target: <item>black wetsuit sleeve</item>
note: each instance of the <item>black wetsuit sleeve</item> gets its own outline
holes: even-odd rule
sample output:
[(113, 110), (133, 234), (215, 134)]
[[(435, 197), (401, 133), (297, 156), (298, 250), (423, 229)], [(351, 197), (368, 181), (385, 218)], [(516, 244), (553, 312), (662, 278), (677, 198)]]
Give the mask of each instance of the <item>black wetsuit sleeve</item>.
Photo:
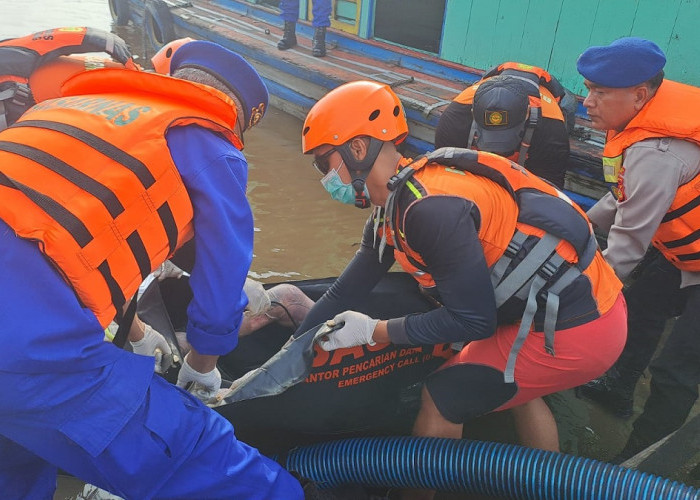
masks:
[(529, 171), (551, 182), (559, 188), (563, 188), (570, 151), (569, 136), (564, 122), (550, 118), (541, 117), (534, 132), (525, 166)]
[(442, 196), (431, 196), (414, 203), (407, 211), (404, 229), (409, 244), (421, 257), (436, 283), (443, 307), (424, 313), (406, 316), (403, 321), (403, 332), (395, 324), (388, 332), (395, 343), (428, 344), (476, 340), (489, 337), (495, 332), (497, 323), (496, 305), (488, 269), (478, 235), (477, 226), (479, 218), (478, 211), (470, 201), (458, 197)]
[(445, 108), (438, 121), (435, 134), (435, 148), (438, 149), (442, 147), (451, 147), (468, 148), (468, 138), (472, 123), (472, 106), (469, 104), (458, 103), (453, 101)]
[(311, 309), (297, 330), (296, 334), (300, 334), (346, 310), (362, 310), (366, 308), (368, 298), (371, 291), (386, 273), (394, 262), (393, 247), (386, 246), (380, 264), (377, 250), (374, 245), (373, 220), (370, 216), (365, 226), (360, 248), (342, 273)]

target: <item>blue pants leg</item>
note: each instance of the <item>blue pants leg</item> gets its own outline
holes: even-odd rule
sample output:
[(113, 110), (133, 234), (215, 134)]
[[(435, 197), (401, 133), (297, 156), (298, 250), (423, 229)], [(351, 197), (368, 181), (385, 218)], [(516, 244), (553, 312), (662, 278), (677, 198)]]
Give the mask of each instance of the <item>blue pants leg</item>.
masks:
[(312, 13), (313, 17), (312, 24), (313, 27), (326, 27), (330, 26), (330, 17), (332, 9), (331, 0), (312, 0)]
[[(312, 0), (312, 11), (313, 19), (312, 23), (313, 27), (326, 27), (330, 26), (330, 17), (332, 10), (331, 0)], [(299, 0), (281, 0), (280, 4), (281, 16), (282, 20), (286, 22), (296, 22), (299, 17)]]
[(288, 22), (297, 22), (299, 15), (299, 0), (281, 0), (279, 5), (281, 12), (281, 17), (283, 21)]
[[(125, 498), (210, 499), (274, 500), (279, 499), (302, 500), (303, 496), (299, 483), (278, 465), (249, 446), (238, 441), (229, 422), (187, 393), (168, 383), (159, 376), (154, 376), (148, 388), (143, 402), (115, 434), (113, 429), (112, 412), (104, 409), (105, 401), (110, 401), (110, 389), (105, 387), (84, 397), (77, 396), (54, 407), (48, 405), (44, 414), (28, 413), (14, 410), (0, 413), (0, 432), (18, 445), (2, 440), (0, 463), (15, 466), (0, 468), (0, 485), (23, 478), (16, 488), (28, 488), (32, 479), (39, 479), (44, 485), (51, 476), (55, 484), (55, 467), (48, 468), (46, 463), (55, 464), (78, 478)], [(36, 397), (47, 401), (53, 391), (60, 391), (62, 385), (89, 382), (95, 373), (58, 374), (36, 377), (19, 374), (0, 373), (0, 383), (22, 386), (21, 379), (36, 378)], [(41, 493), (35, 497), (18, 494), (14, 498), (3, 495), (3, 499), (44, 498)], [(128, 377), (109, 382), (116, 385), (128, 384)], [(19, 448), (22, 461), (14, 462), (13, 455)], [(107, 443), (101, 443), (103, 436), (110, 436)]]
[(24, 499), (45, 500), (52, 500), (56, 486), (56, 480), (57, 468), (34, 454), (6, 438), (0, 436), (0, 491), (4, 500)]

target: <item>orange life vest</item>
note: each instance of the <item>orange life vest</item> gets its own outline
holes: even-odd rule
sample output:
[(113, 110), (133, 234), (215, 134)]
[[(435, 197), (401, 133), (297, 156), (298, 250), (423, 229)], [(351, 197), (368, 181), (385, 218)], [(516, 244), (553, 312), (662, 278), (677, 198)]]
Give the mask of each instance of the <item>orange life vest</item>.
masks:
[[(624, 152), (629, 146), (645, 139), (666, 137), (682, 139), (700, 145), (700, 88), (668, 80), (664, 80), (652, 98), (621, 132), (609, 131), (603, 154), (603, 163), (605, 179), (610, 185), (614, 196), (620, 201), (625, 200), (624, 179)], [(653, 245), (663, 253), (665, 257), (679, 269), (691, 271), (700, 271), (700, 174), (689, 182), (679, 187), (675, 197), (652, 240)]]
[[(483, 78), (460, 93), (453, 101), (467, 105), (472, 105), (475, 93), (481, 84), (488, 79), (499, 74), (516, 77), (529, 83), (532, 87), (529, 93), (529, 106), (530, 110), (527, 124), (520, 149), (513, 158), (519, 165), (524, 165), (534, 130), (538, 125), (540, 116), (566, 123), (559, 103), (566, 92), (559, 82), (543, 69), (534, 66), (511, 62), (506, 62), (486, 72)], [(476, 133), (476, 128), (472, 125), (468, 140), (469, 147), (471, 147)]]
[[(99, 29), (83, 27), (62, 27), (35, 33), (22, 37), (0, 41), (0, 130), (4, 129), (13, 122), (32, 105), (44, 99), (57, 96), (57, 90), (66, 78), (80, 69), (80, 65), (66, 64), (72, 68), (70, 75), (61, 65), (52, 67), (52, 71), (42, 71), (41, 79), (31, 78), (42, 66), (63, 55), (96, 52), (107, 52), (116, 62), (104, 63), (104, 66), (117, 65), (131, 69), (139, 69), (133, 60), (126, 43), (118, 36)], [(96, 62), (86, 62), (81, 66), (85, 69), (94, 69)], [(34, 91), (37, 84), (45, 86), (39, 91), (40, 99)]]
[(72, 55), (70, 56), (61, 56), (47, 63), (41, 65), (29, 76), (28, 83), (33, 98), (36, 103), (61, 96), (60, 88), (63, 83), (76, 74), (97, 69), (112, 68), (125, 68), (122, 64), (107, 58), (89, 55)]
[[(528, 301), (517, 338), (523, 339), (529, 331), (537, 308), (537, 296), (542, 293), (548, 296), (556, 296), (582, 274), (587, 277), (600, 314), (607, 312), (616, 301), (622, 285), (602, 256), (585, 213), (556, 188), (519, 166), (495, 154), (455, 148), (442, 148), (412, 163), (398, 172), (389, 184), (391, 190), (385, 214), (386, 240), (394, 246), (396, 261), (424, 287), (434, 287), (435, 283), (420, 255), (409, 247), (403, 228), (404, 215), (397, 212), (396, 202), (399, 192), (409, 192), (417, 199), (429, 196), (449, 195), (462, 197), (476, 204), (480, 217), (479, 237), (489, 269), (498, 308), (513, 296)], [(558, 306), (549, 310), (550, 300), (545, 315), (545, 348), (553, 354), (553, 338)], [(506, 371), (506, 381), (512, 381), (515, 357), (521, 343), (515, 342)], [(537, 241), (520, 262), (511, 267), (514, 258), (525, 248), (524, 242), (533, 236)]]
[(482, 80), (494, 76), (501, 74), (521, 77), (532, 81), (541, 87), (546, 89), (559, 104), (566, 94), (566, 90), (557, 79), (552, 76), (549, 72), (536, 66), (517, 62), (505, 62), (488, 70), (483, 75)]
[(243, 145), (233, 132), (236, 122), (235, 104), (224, 94), (209, 87), (160, 75), (116, 69), (103, 69), (80, 74), (67, 81), (62, 88), (63, 97), (46, 101), (31, 108), (14, 125), (0, 133), (0, 217), (21, 237), (35, 242), (73, 288), (84, 305), (92, 310), (103, 326), (119, 315), (122, 307), (135, 293), (143, 279), (193, 235), (192, 221), (193, 209), (187, 192), (169, 152), (165, 137), (168, 128), (195, 124), (220, 133), (240, 149)]

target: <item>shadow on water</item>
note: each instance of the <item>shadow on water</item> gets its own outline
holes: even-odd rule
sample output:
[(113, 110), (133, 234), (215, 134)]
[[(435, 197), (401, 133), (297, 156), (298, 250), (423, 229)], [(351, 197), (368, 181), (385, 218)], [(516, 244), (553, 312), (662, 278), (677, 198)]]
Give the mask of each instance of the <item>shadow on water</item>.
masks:
[[(245, 153), (250, 165), (248, 191), (255, 218), (256, 237), (251, 276), (266, 282), (336, 276), (358, 248), (363, 223), (369, 212), (341, 205), (329, 199), (319, 182), (319, 176), (310, 164), (310, 158), (300, 153), (300, 120), (271, 108), (263, 121), (246, 135)], [(589, 402), (577, 398), (570, 390), (546, 398), (559, 424), (561, 447), (564, 452), (602, 460), (609, 460), (623, 447), (634, 419), (642, 411), (642, 404), (648, 393), (648, 377), (638, 384), (634, 418), (625, 421), (611, 416)], [(113, 31), (126, 40), (142, 65), (149, 66), (144, 58), (145, 46), (139, 30), (132, 26), (113, 28), (106, 0), (3, 0), (3, 15), (0, 21), (0, 38), (14, 37), (56, 26), (86, 25)], [(465, 438), (506, 442), (516, 442), (510, 414), (504, 413), (479, 418), (465, 428)], [(60, 476), (55, 499), (82, 499), (83, 483), (72, 478)], [(700, 480), (683, 479), (686, 483), (700, 486)], [(443, 495), (444, 500), (461, 498), (454, 495)], [(33, 12), (31, 20), (25, 16), (27, 12)]]

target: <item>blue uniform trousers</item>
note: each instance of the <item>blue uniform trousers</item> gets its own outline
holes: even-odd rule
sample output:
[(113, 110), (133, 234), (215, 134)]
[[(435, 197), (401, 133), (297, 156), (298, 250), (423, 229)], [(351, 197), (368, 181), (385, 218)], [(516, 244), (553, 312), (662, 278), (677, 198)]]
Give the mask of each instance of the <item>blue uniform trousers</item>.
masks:
[[(331, 4), (331, 0), (312, 0), (312, 13), (313, 17), (312, 24), (313, 27), (326, 27), (330, 26)], [(280, 5), (282, 19), (286, 22), (296, 22), (299, 16), (299, 0), (281, 0)]]
[(162, 498), (267, 500), (280, 499), (301, 500), (303, 496), (299, 483), (281, 467), (235, 437), (232, 425), (192, 396), (153, 373), (154, 359), (123, 350), (103, 340), (104, 332), (92, 312), (82, 306), (71, 289), (38, 250), (35, 243), (20, 239), (0, 220), (0, 420), (0, 499), (7, 500), (53, 498), (57, 467), (85, 481), (128, 499)]
[[(106, 407), (113, 392), (104, 387), (90, 387), (90, 380), (102, 380), (104, 368), (93, 371), (56, 375), (31, 375), (0, 372), (0, 396), (5, 400), (0, 415), (0, 488), (3, 500), (28, 499), (51, 499), (55, 490), (57, 466), (83, 480), (128, 499), (166, 498), (171, 499), (303, 499), (300, 484), (275, 463), (244, 443), (237, 441), (230, 423), (190, 395), (155, 375), (133, 415), (120, 416), (125, 409), (116, 401)], [(69, 384), (82, 387), (83, 391), (68, 390), (70, 397), (60, 397)], [(129, 379), (107, 380), (106, 384), (129, 384)], [(152, 364), (152, 359), (124, 352), (125, 357), (142, 358)], [(126, 420), (120, 428), (114, 429), (120, 420)], [(35, 402), (42, 402), (43, 411)]]

